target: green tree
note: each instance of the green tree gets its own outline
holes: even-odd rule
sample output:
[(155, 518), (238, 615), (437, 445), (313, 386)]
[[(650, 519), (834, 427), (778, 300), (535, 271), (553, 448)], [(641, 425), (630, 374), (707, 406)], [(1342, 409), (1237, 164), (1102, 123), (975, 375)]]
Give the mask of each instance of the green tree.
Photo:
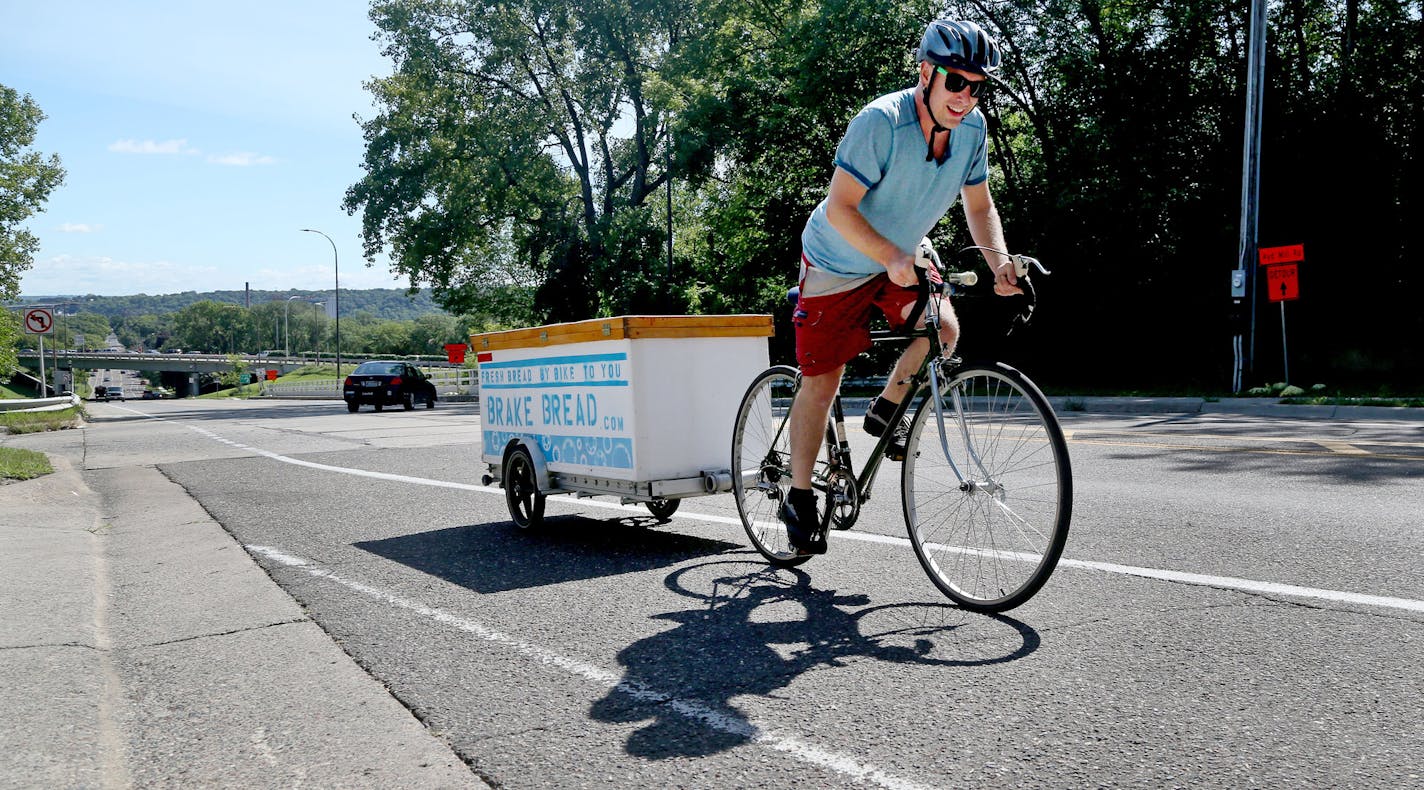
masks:
[(62, 317), (59, 321), (71, 337), (82, 335), (83, 339), (82, 350), (99, 350), (104, 348), (107, 336), (114, 331), (110, 321), (102, 314), (86, 311), (81, 311), (73, 315)]
[[(22, 95), (10, 88), (0, 84), (0, 303), (18, 298), (21, 274), (31, 266), (34, 252), (38, 247), (38, 239), (21, 225), (42, 207), (52, 190), (62, 182), (64, 174), (57, 154), (46, 158), (39, 152), (31, 150), (39, 123), (46, 117), (29, 95)], [(20, 335), (18, 319), (11, 311), (0, 311), (0, 373), (8, 373), (16, 367), (15, 349)]]
[(321, 306), (310, 303), (298, 301), (291, 304), (285, 322), (291, 334), (290, 347), (293, 354), (330, 350), (334, 351), (331, 338), (333, 321), (327, 317)]
[(440, 355), (445, 353), (444, 346), (451, 343), (468, 343), (468, 334), (463, 331), (458, 320), (454, 317), (447, 314), (433, 314), (415, 319), (410, 334), (413, 347), (412, 353), (431, 355)]
[(413, 353), (411, 338), (411, 322), (376, 320), (367, 324), (366, 329), (361, 338), (361, 346), (352, 348), (352, 351), (375, 355), (404, 355)]
[(163, 348), (172, 332), (172, 316), (166, 315), (141, 314), (130, 316), (118, 316), (112, 319), (113, 330), (126, 347), (159, 350)]
[(235, 389), (240, 395), (243, 390), (243, 378), (249, 371), (250, 366), (243, 356), (230, 353), (227, 357), (230, 368), (219, 373), (218, 377), (221, 387)]
[(247, 311), (238, 306), (210, 301), (201, 301), (179, 310), (174, 317), (174, 337), (180, 347), (190, 350), (199, 350), (222, 353), (231, 353), (247, 333)]
[(389, 247), (396, 270), (432, 287), (438, 301), (451, 312), (490, 312), (487, 294), (512, 291), (532, 292), (533, 319), (563, 320), (651, 307), (668, 289), (660, 274), (662, 224), (642, 208), (668, 178), (663, 165), (671, 118), (666, 69), (688, 25), (690, 5), (670, 0), (516, 0), (491, 6), (467, 0), (376, 0), (371, 15), (396, 73), (368, 84), (381, 110), (364, 124), (366, 176), (347, 191), (346, 210), (361, 210), (367, 257)]
[[(379, 0), (373, 13), (397, 73), (371, 85), (382, 111), (367, 123), (366, 178), (347, 193), (347, 209), (363, 209), (368, 255), (385, 248), (475, 331), (671, 305), (699, 312), (773, 312), (782, 323), (775, 342), (790, 346), (782, 295), (795, 276), (801, 227), (830, 181), (835, 146), (851, 116), (871, 98), (911, 84), (913, 50), (925, 21), (934, 15), (977, 19), (994, 34), (1006, 52), (993, 95), (980, 105), (989, 121), (991, 184), (1013, 248), (1040, 255), (1056, 273), (1036, 280), (1042, 301), (1033, 326), (996, 345), (1004, 300), (961, 300), (965, 350), (1018, 361), (1055, 386), (1224, 387), (1233, 321), (1225, 281), (1237, 258), (1247, 22), (1245, 7), (1229, 0), (888, 0), (696, 0), (673, 9), (662, 0), (520, 1), (476, 9), (470, 0)], [(1424, 383), (1424, 344), (1381, 340), (1424, 337), (1424, 313), (1414, 308), (1419, 240), (1413, 229), (1424, 205), (1424, 16), (1420, 0), (1282, 0), (1270, 6), (1260, 212), (1261, 244), (1305, 243), (1309, 264), (1301, 271), (1306, 298), (1292, 306), (1292, 373), (1317, 380)], [(660, 186), (675, 174), (677, 294), (668, 293)], [(1279, 376), (1279, 330), (1258, 321), (1258, 377)], [(942, 251), (966, 240), (959, 212), (951, 212), (934, 236)]]
[(681, 52), (677, 92), (688, 104), (675, 131), (679, 163), (695, 192), (688, 207), (695, 220), (679, 230), (691, 268), (688, 301), (696, 312), (768, 312), (778, 317), (777, 357), (789, 355), (791, 332), (784, 294), (795, 281), (800, 254), (800, 235), (807, 217), (825, 195), (832, 174), (835, 148), (852, 117), (874, 97), (910, 85), (914, 77), (912, 54), (934, 5), (910, 0), (828, 0), (824, 2), (705, 0), (699, 5), (704, 33)]

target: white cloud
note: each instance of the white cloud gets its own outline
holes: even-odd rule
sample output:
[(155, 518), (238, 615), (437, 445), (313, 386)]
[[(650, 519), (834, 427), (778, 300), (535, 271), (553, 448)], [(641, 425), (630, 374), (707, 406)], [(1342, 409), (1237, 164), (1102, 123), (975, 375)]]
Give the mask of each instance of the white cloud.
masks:
[(122, 139), (114, 142), (108, 146), (108, 150), (120, 153), (145, 154), (198, 154), (198, 150), (187, 145), (187, 139), (173, 139), (160, 142), (149, 140)]
[(231, 166), (247, 167), (257, 165), (266, 165), (275, 164), (277, 160), (273, 157), (250, 152), (235, 152), (230, 154), (218, 155), (211, 155), (206, 159), (210, 163)]
[(154, 294), (173, 293), (190, 290), (202, 291), (241, 288), (240, 281), (235, 287), (216, 267), (174, 263), (167, 261), (139, 262), (120, 261), (107, 256), (82, 256), (58, 255), (45, 260), (36, 260), (32, 268), (22, 273), (22, 290), (29, 294), (75, 295), (79, 294), (124, 295), (143, 293)]
[(85, 223), (70, 223), (66, 222), (58, 226), (56, 230), (61, 233), (78, 233), (83, 234), (100, 232), (102, 225), (93, 225)]

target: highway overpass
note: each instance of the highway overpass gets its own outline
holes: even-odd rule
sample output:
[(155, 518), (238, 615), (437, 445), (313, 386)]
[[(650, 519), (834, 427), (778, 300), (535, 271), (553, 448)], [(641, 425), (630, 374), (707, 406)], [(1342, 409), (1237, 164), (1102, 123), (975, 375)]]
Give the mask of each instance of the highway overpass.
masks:
[[(84, 352), (62, 350), (57, 352), (46, 351), (44, 361), (46, 368), (95, 370), (100, 369), (127, 370), (146, 372), (200, 373), (218, 373), (231, 371), (234, 365), (227, 355), (194, 353), (177, 354), (104, 351)], [(312, 363), (310, 358), (248, 355), (240, 357), (247, 362), (248, 369), (275, 369), (284, 373)], [(20, 364), (38, 370), (39, 362), (37, 351), (22, 349), (17, 352)], [(358, 364), (361, 359), (343, 358), (343, 368), (347, 363)], [(335, 360), (322, 360), (333, 364)]]

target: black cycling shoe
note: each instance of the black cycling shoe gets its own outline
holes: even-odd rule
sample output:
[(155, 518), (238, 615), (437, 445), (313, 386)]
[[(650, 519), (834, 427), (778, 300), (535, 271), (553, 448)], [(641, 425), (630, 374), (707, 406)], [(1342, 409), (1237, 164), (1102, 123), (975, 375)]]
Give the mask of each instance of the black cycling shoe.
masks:
[[(885, 448), (885, 456), (892, 461), (903, 461), (907, 452), (907, 444), (910, 427), (908, 420), (902, 417), (895, 428), (892, 438)], [(888, 426), (888, 416), (876, 412), (880, 400), (878, 397), (871, 400), (864, 417), (864, 430), (873, 437), (881, 437)]]
[(825, 554), (828, 549), (826, 534), (819, 527), (813, 499), (810, 514), (801, 514), (788, 500), (782, 503), (780, 518), (786, 526), (789, 542), (799, 555), (804, 556), (808, 555)]

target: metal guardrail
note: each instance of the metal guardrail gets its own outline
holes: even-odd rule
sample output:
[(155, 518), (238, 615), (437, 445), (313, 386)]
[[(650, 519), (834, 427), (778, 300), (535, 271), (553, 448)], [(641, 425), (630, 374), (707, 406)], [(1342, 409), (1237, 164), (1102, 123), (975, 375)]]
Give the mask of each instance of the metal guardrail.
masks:
[(0, 399), (0, 411), (7, 412), (33, 412), (56, 411), (79, 406), (81, 401), (75, 393), (63, 396), (50, 398), (30, 399)]

